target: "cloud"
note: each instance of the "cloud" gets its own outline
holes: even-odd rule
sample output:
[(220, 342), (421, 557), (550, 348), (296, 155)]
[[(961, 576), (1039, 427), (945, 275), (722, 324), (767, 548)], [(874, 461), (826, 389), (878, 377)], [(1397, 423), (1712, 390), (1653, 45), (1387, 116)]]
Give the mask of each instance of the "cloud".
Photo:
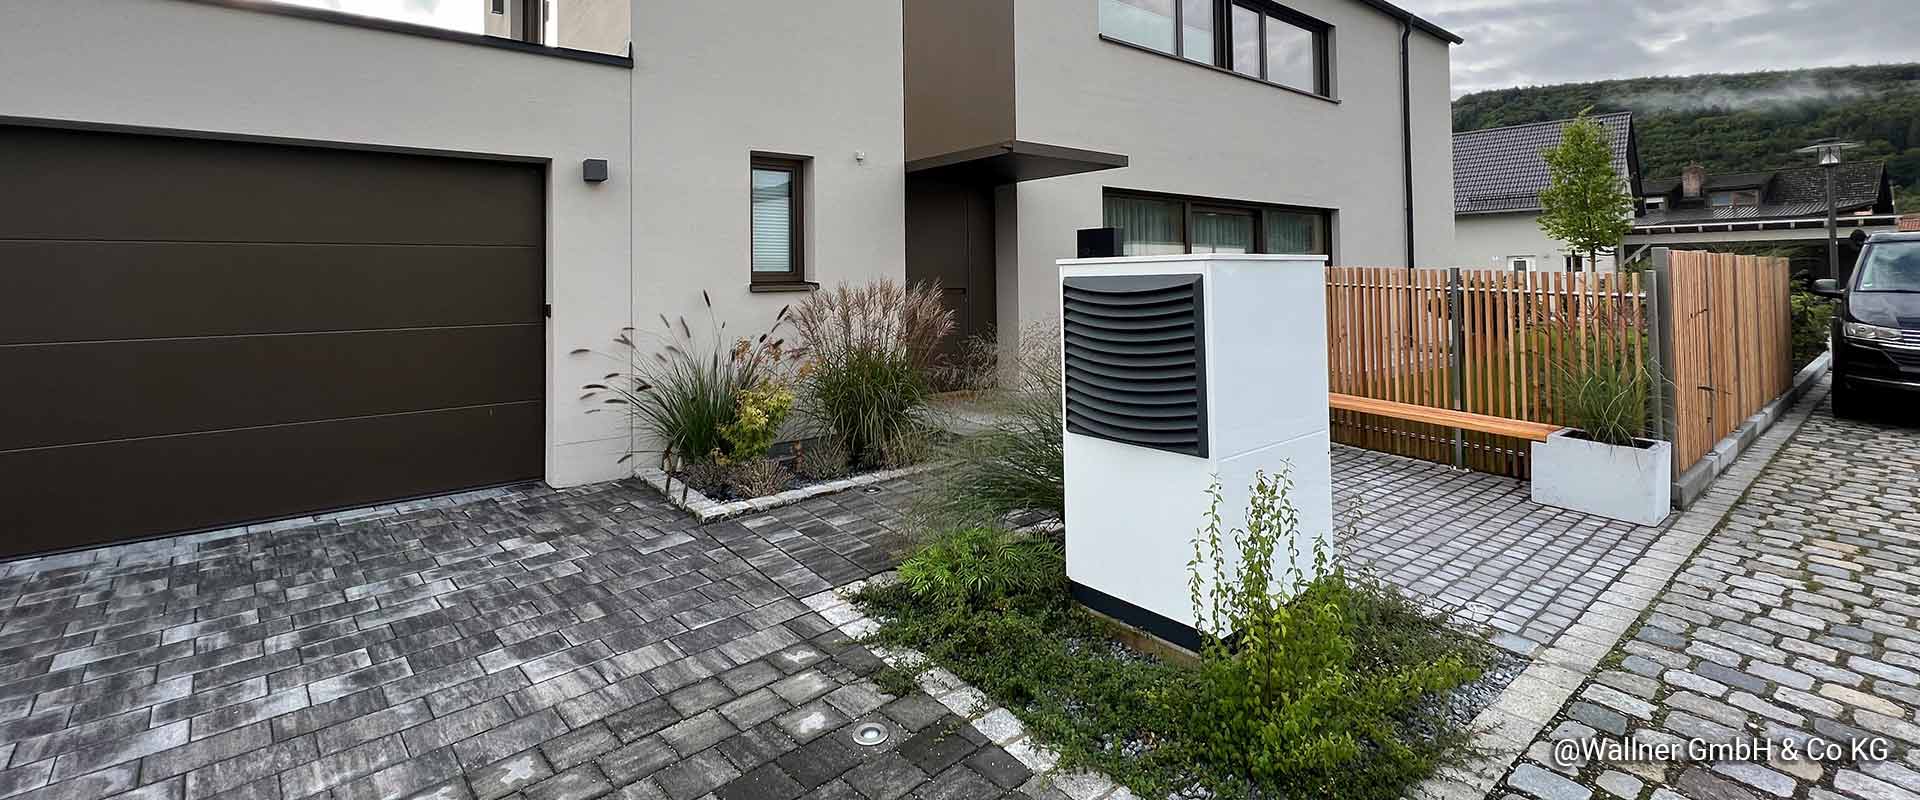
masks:
[(1468, 40), (1453, 51), (1452, 78), (1454, 95), (1489, 89), (1659, 75), (1676, 75), (1912, 61), (1920, 57), (1912, 42), (1920, 26), (1920, 0), (1400, 0), (1399, 4)]

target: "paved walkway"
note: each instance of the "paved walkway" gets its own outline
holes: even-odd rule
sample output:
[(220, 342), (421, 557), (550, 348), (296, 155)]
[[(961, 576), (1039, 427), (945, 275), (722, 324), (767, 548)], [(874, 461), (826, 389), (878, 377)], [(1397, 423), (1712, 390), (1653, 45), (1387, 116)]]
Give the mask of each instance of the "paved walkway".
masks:
[[(418, 794), (440, 798), (794, 798), (997, 797), (1026, 782), (1028, 770), (924, 693), (892, 698), (867, 679), (879, 662), (798, 599), (889, 566), (904, 486), (825, 497), (747, 520), (699, 527), (634, 484), (605, 484), (567, 492), (533, 488), (490, 492), (247, 532), (201, 535), (0, 565), (0, 798), (323, 798), (381, 800)], [(882, 748), (851, 744), (852, 725), (880, 721), (894, 734)]]
[[(1554, 800), (1600, 797), (1711, 800), (1775, 797), (1817, 800), (1920, 800), (1920, 428), (1835, 420), (1823, 403), (1683, 565), (1630, 634), (1579, 688), (1504, 781), (1503, 791)], [(1809, 744), (1839, 743), (1838, 759), (1791, 758), (1781, 749), (1771, 758), (1716, 758), (1697, 763), (1557, 757), (1554, 742), (1598, 736), (1658, 744), (1760, 740), (1806, 752)], [(1885, 743), (1886, 753), (1864, 751), (1855, 759), (1850, 743)]]
[(1342, 534), (1342, 549), (1390, 582), (1495, 631), (1495, 643), (1526, 656), (1557, 641), (1658, 537), (1662, 531), (1532, 503), (1527, 483), (1499, 476), (1462, 471), (1423, 461), (1336, 445), (1333, 460), (1336, 512), (1343, 520), (1357, 513), (1359, 522)]
[[(0, 798), (305, 798), (673, 798), (893, 798), (1064, 797), (925, 693), (888, 697), (868, 678), (879, 662), (799, 599), (864, 578), (893, 564), (906, 500), (919, 487), (912, 481), (824, 497), (754, 517), (702, 526), (628, 482), (557, 491), (534, 487), (479, 492), (394, 507), (0, 564)], [(1366, 517), (1343, 546), (1398, 584), (1495, 626), (1508, 648), (1527, 653), (1563, 637), (1659, 532), (1531, 505), (1518, 482), (1340, 446), (1334, 454), (1338, 503)], [(895, 734), (878, 749), (850, 745), (852, 726), (880, 720)]]

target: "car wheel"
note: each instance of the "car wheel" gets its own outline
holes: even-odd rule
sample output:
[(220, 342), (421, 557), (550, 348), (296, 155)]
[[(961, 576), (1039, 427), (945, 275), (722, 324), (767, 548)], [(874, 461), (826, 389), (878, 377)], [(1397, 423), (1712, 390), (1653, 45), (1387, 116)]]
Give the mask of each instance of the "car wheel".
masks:
[(1836, 382), (1832, 388), (1830, 400), (1832, 413), (1836, 418), (1847, 419), (1858, 419), (1861, 415), (1861, 399), (1858, 390), (1848, 388), (1844, 383)]

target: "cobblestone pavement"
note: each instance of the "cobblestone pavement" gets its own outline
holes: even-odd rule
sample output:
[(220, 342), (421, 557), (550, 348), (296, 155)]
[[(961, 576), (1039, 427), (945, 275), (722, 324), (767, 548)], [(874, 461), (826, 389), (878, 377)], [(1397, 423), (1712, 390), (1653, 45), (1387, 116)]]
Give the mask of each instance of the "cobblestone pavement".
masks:
[[(1920, 800), (1920, 561), (1920, 428), (1835, 420), (1823, 402), (1678, 572), (1629, 635), (1578, 689), (1506, 777), (1502, 792), (1558, 800), (1598, 797), (1711, 800), (1775, 797), (1820, 800)], [(1667, 763), (1557, 757), (1554, 741), (1595, 737), (1630, 737), (1647, 745), (1755, 740), (1792, 744), (1798, 753), (1822, 742), (1842, 745), (1838, 760), (1775, 757)], [(1884, 758), (1853, 758), (1852, 743), (1878, 741), (1891, 748)]]
[[(880, 662), (798, 599), (890, 567), (905, 485), (824, 497), (748, 519), (697, 526), (638, 485), (623, 482), (563, 491), (523, 487), (244, 532), (198, 535), (0, 565), (0, 798), (283, 798), (627, 798), (966, 798), (999, 796), (1025, 784), (1029, 795), (1060, 797), (926, 694), (887, 696), (868, 678)], [(881, 748), (851, 745), (850, 729), (864, 721), (882, 721), (894, 734)]]
[(1390, 582), (1495, 631), (1495, 643), (1526, 656), (1556, 641), (1658, 537), (1661, 530), (1534, 504), (1525, 482), (1336, 444), (1333, 463), (1336, 509), (1343, 520), (1358, 511), (1360, 521), (1341, 535), (1341, 549)]

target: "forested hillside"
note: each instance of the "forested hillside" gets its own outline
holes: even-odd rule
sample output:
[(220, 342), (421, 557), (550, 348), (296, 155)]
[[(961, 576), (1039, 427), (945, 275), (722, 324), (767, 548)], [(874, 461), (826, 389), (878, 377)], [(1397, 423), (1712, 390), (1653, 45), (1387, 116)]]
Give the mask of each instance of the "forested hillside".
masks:
[(1596, 112), (1633, 110), (1645, 177), (1675, 177), (1688, 162), (1702, 163), (1711, 174), (1812, 164), (1811, 157), (1792, 151), (1824, 136), (1862, 141), (1864, 147), (1847, 153), (1848, 160), (1885, 159), (1904, 210), (1920, 210), (1920, 63), (1911, 64), (1675, 77), (1656, 77), (1486, 91), (1463, 96), (1453, 103), (1454, 130), (1461, 131), (1564, 118), (1591, 106)]

